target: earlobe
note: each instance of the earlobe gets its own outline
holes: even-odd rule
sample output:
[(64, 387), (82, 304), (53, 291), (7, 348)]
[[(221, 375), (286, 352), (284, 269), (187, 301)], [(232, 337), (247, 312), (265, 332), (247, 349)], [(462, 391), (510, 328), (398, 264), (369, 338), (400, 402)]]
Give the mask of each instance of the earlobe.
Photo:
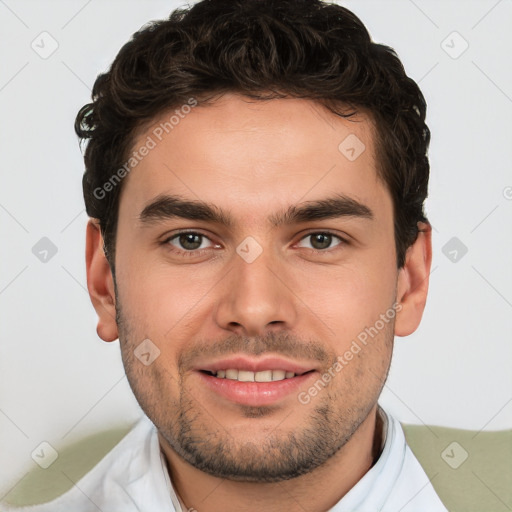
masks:
[(115, 341), (118, 337), (118, 332), (116, 320), (115, 295), (113, 279), (111, 270), (103, 249), (103, 240), (97, 219), (90, 219), (87, 225), (86, 240), (86, 258), (87, 286), (92, 303), (98, 315), (97, 335), (106, 342)]
[(397, 284), (397, 301), (401, 306), (400, 310), (396, 317), (395, 336), (406, 336), (412, 334), (419, 326), (425, 306), (427, 297), (432, 256), (432, 248), (431, 239), (432, 229), (429, 223), (418, 222), (419, 231), (417, 240), (407, 249), (405, 266), (400, 269)]

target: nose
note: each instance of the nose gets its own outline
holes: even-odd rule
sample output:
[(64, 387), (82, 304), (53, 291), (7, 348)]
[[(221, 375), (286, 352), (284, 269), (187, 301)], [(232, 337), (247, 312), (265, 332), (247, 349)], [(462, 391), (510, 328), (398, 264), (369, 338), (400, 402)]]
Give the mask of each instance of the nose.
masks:
[(220, 284), (220, 293), (215, 311), (215, 321), (220, 328), (245, 336), (263, 336), (270, 330), (287, 330), (292, 328), (297, 318), (297, 297), (293, 291), (294, 285), (288, 277), (289, 272), (284, 267), (285, 263), (278, 260), (278, 256), (272, 255), (270, 250), (264, 250), (260, 256), (250, 263), (246, 261), (237, 254), (234, 258), (233, 267)]

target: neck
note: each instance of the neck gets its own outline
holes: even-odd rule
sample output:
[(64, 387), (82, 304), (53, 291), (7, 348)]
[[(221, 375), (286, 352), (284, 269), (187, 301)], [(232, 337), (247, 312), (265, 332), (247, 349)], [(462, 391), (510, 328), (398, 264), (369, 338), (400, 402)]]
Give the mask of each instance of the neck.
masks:
[(383, 425), (376, 404), (368, 416), (346, 444), (337, 453), (321, 466), (309, 473), (293, 479), (275, 483), (237, 482), (219, 478), (202, 472), (189, 464), (176, 454), (159, 433), (160, 445), (166, 459), (170, 477), (175, 490), (185, 505), (184, 511), (197, 509), (202, 512), (212, 512), (220, 510), (227, 512), (260, 510), (264, 507), (267, 512), (302, 512), (306, 510), (318, 511), (330, 509), (361, 479), (377, 460), (381, 451), (383, 439)]

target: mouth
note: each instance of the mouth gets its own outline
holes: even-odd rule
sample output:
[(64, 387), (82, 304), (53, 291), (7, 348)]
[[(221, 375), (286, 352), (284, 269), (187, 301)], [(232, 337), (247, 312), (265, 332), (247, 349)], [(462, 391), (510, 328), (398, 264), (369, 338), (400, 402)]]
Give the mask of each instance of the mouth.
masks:
[(213, 392), (216, 396), (233, 403), (254, 406), (268, 405), (292, 398), (313, 379), (319, 374), (318, 370), (310, 365), (303, 365), (275, 357), (271, 357), (260, 360), (251, 360), (242, 356), (227, 359), (213, 363), (201, 365), (203, 367), (196, 368), (194, 373), (201, 379), (201, 386)]
[(243, 370), (232, 368), (214, 371), (204, 370), (199, 370), (203, 373), (221, 379), (235, 380), (241, 382), (261, 382), (263, 383), (274, 382), (292, 378), (310, 373), (316, 370), (311, 370), (301, 373), (296, 373), (292, 371), (288, 371), (281, 369), (274, 369), (264, 370), (256, 372), (248, 370)]

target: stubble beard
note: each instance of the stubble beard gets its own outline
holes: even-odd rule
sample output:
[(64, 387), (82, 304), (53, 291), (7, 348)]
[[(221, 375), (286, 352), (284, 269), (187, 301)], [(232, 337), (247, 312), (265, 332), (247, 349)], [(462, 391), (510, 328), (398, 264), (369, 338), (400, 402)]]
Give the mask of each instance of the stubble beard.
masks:
[[(145, 370), (132, 355), (137, 342), (132, 335), (135, 331), (123, 314), (116, 288), (116, 317), (123, 360), (128, 380), (139, 405), (155, 425), (169, 446), (182, 458), (197, 469), (210, 475), (235, 481), (252, 482), (278, 482), (295, 478), (308, 473), (325, 463), (347, 443), (367, 417), (374, 406), (387, 377), (387, 373), (382, 381), (373, 385), (371, 396), (366, 400), (355, 400), (349, 396), (356, 391), (354, 386), (361, 386), (362, 382), (353, 382), (342, 391), (334, 387), (335, 377), (312, 401), (311, 411), (300, 424), (291, 427), (288, 417), (264, 435), (253, 436), (246, 432), (238, 438), (229, 431), (229, 425), (221, 424), (222, 418), (213, 418), (187, 389), (183, 376), (173, 382), (178, 384), (178, 397), (162, 399), (161, 391), (170, 389), (161, 383), (172, 381), (164, 368), (156, 366), (152, 370), (158, 377), (152, 389), (145, 388), (141, 377)], [(272, 406), (257, 407), (240, 406), (241, 416), (254, 419), (255, 430), (259, 421), (267, 421), (279, 409)], [(384, 335), (392, 340), (394, 322)], [(298, 400), (296, 408), (305, 407)]]

